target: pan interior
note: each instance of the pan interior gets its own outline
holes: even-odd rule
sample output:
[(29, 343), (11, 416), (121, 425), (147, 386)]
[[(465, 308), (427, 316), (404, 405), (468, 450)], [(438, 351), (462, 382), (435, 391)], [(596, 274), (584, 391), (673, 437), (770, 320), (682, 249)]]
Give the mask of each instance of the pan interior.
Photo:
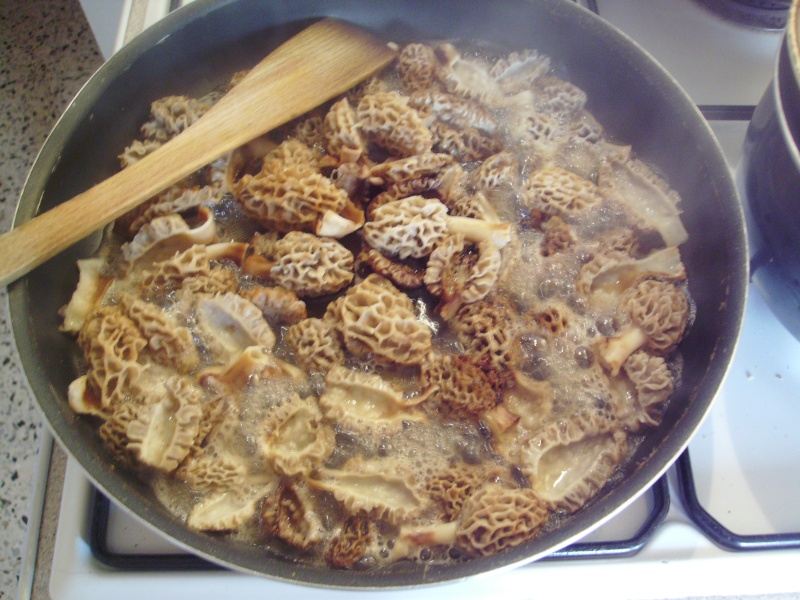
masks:
[(527, 562), (561, 547), (613, 515), (648, 487), (680, 453), (708, 410), (732, 356), (742, 316), (746, 282), (746, 247), (742, 215), (734, 186), (721, 153), (707, 125), (677, 84), (632, 42), (593, 15), (569, 2), (501, 0), (493, 3), (471, 0), (455, 4), (444, 0), (377, 2), (366, 0), (198, 1), (161, 21), (118, 53), (94, 76), (66, 112), (43, 149), (23, 191), (15, 226), (62, 202), (116, 172), (118, 155), (135, 136), (153, 100), (171, 94), (199, 95), (221, 84), (234, 72), (249, 67), (276, 46), (318, 17), (333, 16), (361, 25), (385, 40), (399, 42), (450, 38), (481, 39), (511, 48), (535, 48), (552, 56), (566, 77), (588, 93), (590, 110), (614, 139), (632, 144), (638, 156), (658, 169), (683, 198), (683, 221), (691, 237), (682, 250), (697, 311), (696, 322), (682, 346), (684, 365), (682, 380), (662, 425), (639, 447), (626, 475), (553, 533), (502, 554), (444, 567), (401, 562), (376, 573), (337, 571), (282, 559), (280, 553), (187, 529), (157, 502), (148, 488), (136, 478), (111, 467), (112, 458), (96, 436), (96, 425), (74, 415), (66, 404), (67, 386), (80, 373), (81, 361), (72, 339), (59, 332), (59, 308), (68, 302), (77, 282), (76, 260), (92, 253), (99, 243), (99, 234), (85, 239), (10, 287), (11, 318), (23, 365), (39, 405), (60, 443), (112, 499), (189, 549), (219, 563), (249, 572), (306, 584), (349, 588), (402, 587), (446, 581)]

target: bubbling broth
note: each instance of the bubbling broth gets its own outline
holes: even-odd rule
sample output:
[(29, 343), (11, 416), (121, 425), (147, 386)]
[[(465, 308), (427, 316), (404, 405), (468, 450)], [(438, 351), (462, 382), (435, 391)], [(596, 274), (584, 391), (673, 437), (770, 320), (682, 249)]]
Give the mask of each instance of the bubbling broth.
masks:
[[(687, 236), (680, 220), (680, 197), (628, 147), (611, 142), (586, 107), (587, 94), (557, 74), (548, 57), (533, 50), (501, 52), (480, 45), (450, 42), (406, 45), (390, 68), (330, 103), (215, 162), (119, 219), (96, 257), (79, 262), (80, 282), (64, 313), (63, 331), (76, 335), (87, 369), (68, 389), (72, 409), (99, 421), (99, 435), (121, 464), (147, 479), (164, 505), (191, 528), (223, 534), (304, 560), (323, 562), (335, 568), (374, 569), (399, 560), (450, 562), (491, 555), (549, 533), (624, 474), (625, 459), (661, 419), (679, 377), (679, 346), (693, 315), (679, 249)], [(125, 168), (181, 132), (214, 104), (225, 88), (199, 99), (171, 95), (153, 103), (150, 121), (119, 159)]]

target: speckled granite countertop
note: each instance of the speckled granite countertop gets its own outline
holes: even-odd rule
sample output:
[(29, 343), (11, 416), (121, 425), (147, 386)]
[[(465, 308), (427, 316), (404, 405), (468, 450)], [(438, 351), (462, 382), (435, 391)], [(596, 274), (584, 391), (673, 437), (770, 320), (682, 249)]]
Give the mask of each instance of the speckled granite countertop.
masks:
[[(38, 151), (56, 121), (85, 80), (102, 64), (102, 58), (77, 0), (3, 0), (0, 4), (0, 135), (0, 231), (10, 228), (21, 188)], [(0, 599), (16, 597), (22, 552), (27, 526), (42, 431), (41, 418), (33, 404), (27, 383), (19, 365), (17, 352), (10, 329), (6, 291), (0, 292), (0, 468), (0, 562)]]

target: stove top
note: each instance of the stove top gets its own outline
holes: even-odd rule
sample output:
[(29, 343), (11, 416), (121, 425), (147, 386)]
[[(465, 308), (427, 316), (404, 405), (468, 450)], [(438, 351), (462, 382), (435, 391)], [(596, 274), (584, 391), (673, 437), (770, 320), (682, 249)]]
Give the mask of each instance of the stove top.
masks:
[[(800, 580), (793, 574), (800, 562), (800, 514), (796, 499), (800, 494), (800, 404), (794, 396), (800, 387), (800, 343), (776, 319), (757, 290), (750, 290), (740, 342), (725, 383), (709, 415), (682, 457), (650, 491), (585, 539), (544, 561), (455, 583), (413, 590), (359, 592), (364, 598), (525, 597), (543, 596), (613, 598), (670, 598), (800, 593)], [(50, 596), (56, 600), (91, 597), (212, 599), (232, 595), (336, 599), (353, 593), (302, 587), (219, 569), (180, 549), (96, 493), (75, 462), (68, 462), (50, 581)], [(770, 81), (781, 32), (745, 25), (712, 9), (705, 0), (593, 0), (578, 2), (595, 11), (637, 41), (672, 73), (701, 109), (718, 138), (733, 171), (737, 167), (750, 114)], [(182, 2), (162, 0), (133, 0), (119, 27), (118, 46), (138, 27), (143, 28)]]

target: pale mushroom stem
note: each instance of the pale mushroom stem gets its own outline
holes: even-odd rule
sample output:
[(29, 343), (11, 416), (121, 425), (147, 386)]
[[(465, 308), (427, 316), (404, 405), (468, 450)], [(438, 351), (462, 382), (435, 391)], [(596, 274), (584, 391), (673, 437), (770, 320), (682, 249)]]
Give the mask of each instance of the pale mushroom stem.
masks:
[(462, 233), (467, 240), (477, 243), (485, 240), (489, 240), (498, 248), (502, 248), (509, 243), (511, 236), (511, 225), (508, 223), (496, 223), (468, 217), (451, 216), (447, 216), (446, 219), (447, 226), (450, 233)]
[(605, 338), (597, 342), (598, 358), (601, 362), (610, 372), (612, 376), (617, 376), (622, 365), (632, 353), (639, 349), (648, 339), (644, 331), (637, 327), (632, 327), (620, 335), (610, 338)]

